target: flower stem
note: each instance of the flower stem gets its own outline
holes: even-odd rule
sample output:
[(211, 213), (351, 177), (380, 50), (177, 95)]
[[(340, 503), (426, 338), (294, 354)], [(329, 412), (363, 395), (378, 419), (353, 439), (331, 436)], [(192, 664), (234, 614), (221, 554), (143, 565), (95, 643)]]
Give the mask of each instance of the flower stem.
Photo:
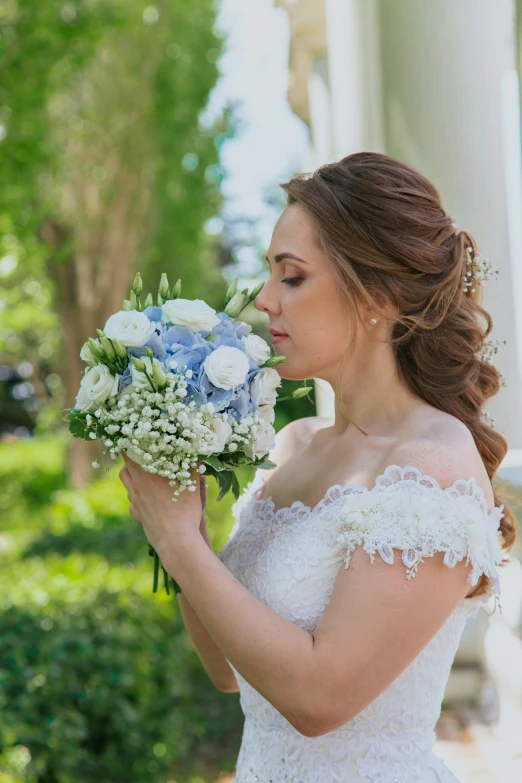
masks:
[(169, 576), (172, 580), (172, 583), (176, 594), (181, 592), (181, 589), (177, 582), (171, 577), (160, 561), (159, 557), (151, 545), (149, 543), (149, 555), (154, 557), (154, 569), (153, 588), (153, 592), (156, 593), (158, 589), (159, 573), (160, 566), (163, 572), (165, 589), (166, 589), (167, 595), (170, 595), (169, 580)]
[(156, 387), (152, 379), (149, 375), (146, 369), (143, 371), (145, 375), (151, 386), (152, 391), (157, 391)]
[(162, 565), (162, 569), (164, 578), (164, 583), (167, 595), (170, 595), (169, 580), (169, 575), (165, 568)]
[(159, 558), (156, 552), (154, 550), (154, 571), (153, 588), (153, 592), (156, 593), (158, 588), (159, 566), (159, 562), (160, 564)]

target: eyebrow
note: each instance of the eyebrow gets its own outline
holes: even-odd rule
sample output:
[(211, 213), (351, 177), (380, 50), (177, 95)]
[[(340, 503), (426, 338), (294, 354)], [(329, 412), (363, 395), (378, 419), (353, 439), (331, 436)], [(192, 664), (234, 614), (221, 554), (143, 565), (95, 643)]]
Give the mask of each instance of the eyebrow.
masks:
[[(284, 259), (287, 258), (293, 259), (302, 262), (306, 264), (309, 262), (301, 258), (290, 252), (281, 252), (274, 256), (275, 263), (278, 263)], [(269, 259), (267, 254), (265, 257), (267, 262), (270, 263)]]

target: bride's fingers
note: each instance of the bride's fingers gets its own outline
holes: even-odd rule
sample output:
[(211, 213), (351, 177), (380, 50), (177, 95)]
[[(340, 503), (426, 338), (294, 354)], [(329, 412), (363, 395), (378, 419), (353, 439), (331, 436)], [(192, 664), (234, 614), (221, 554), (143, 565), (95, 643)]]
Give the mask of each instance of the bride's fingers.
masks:
[(126, 489), (128, 490), (132, 489), (132, 478), (130, 473), (126, 465), (119, 471), (119, 476)]
[(128, 456), (125, 452), (121, 452), (122, 456), (127, 467), (130, 469), (129, 472), (133, 470), (138, 473), (145, 474), (145, 472), (140, 465), (130, 458)]
[(131, 503), (129, 506), (129, 513), (138, 524), (142, 524), (141, 520), (137, 511)]
[(207, 481), (205, 477), (201, 475), (200, 480), (200, 494), (201, 504), (204, 511), (206, 505), (207, 499)]

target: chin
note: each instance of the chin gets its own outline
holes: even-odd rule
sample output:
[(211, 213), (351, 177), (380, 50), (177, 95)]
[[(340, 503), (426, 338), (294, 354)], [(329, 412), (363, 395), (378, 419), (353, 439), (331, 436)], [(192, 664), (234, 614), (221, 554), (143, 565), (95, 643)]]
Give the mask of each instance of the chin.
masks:
[(282, 362), (275, 367), (282, 379), (300, 381), (308, 379), (314, 377), (307, 373), (306, 368), (294, 368), (291, 366), (287, 366), (287, 362)]

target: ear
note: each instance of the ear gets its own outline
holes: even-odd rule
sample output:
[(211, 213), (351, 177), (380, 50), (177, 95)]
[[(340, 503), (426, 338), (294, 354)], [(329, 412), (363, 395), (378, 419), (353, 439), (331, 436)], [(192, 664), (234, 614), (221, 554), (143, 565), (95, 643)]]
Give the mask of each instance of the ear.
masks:
[[(396, 312), (396, 308), (383, 292), (374, 288), (368, 291), (377, 305), (385, 310), (390, 315)], [(371, 304), (363, 303), (363, 313), (368, 321), (370, 317), (374, 316), (378, 317), (375, 312)]]

